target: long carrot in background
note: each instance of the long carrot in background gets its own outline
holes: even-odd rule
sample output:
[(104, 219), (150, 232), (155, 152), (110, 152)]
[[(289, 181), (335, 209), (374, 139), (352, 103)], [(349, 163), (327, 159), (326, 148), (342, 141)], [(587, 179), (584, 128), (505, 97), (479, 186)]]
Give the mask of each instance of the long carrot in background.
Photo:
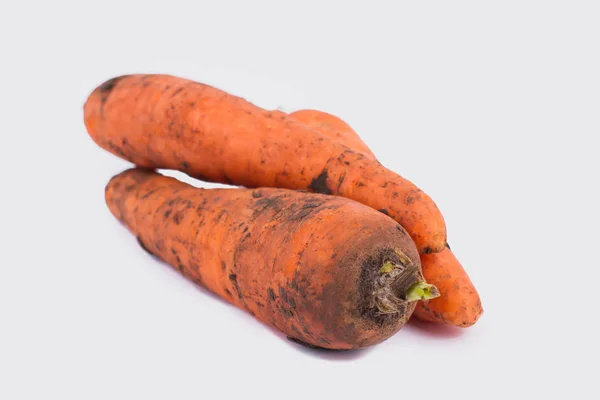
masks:
[(177, 169), (202, 180), (254, 187), (262, 186), (309, 190), (320, 193), (339, 195), (361, 202), (394, 218), (408, 231), (421, 253), (443, 251), (446, 243), (446, 231), (443, 218), (434, 202), (411, 182), (388, 170), (375, 160), (336, 141), (279, 112), (266, 111), (240, 98), (206, 85), (166, 75), (132, 75), (112, 79), (99, 86), (89, 97), (84, 108), (86, 126), (90, 135), (97, 144), (109, 151), (142, 167)]
[(368, 207), (345, 198), (280, 189), (198, 189), (177, 180), (143, 169), (131, 169), (113, 177), (106, 187), (106, 201), (110, 210), (137, 238), (144, 249), (177, 268), (187, 277), (294, 339), (315, 346), (333, 349), (350, 349), (376, 344), (391, 336), (407, 321), (419, 299), (437, 296), (435, 287), (425, 284), (421, 274), (417, 249), (405, 230), (395, 221)]
[[(419, 302), (413, 316), (420, 319), (433, 322), (441, 322), (463, 327), (471, 326), (476, 322), (483, 312), (481, 301), (475, 288), (464, 269), (449, 247), (447, 247), (442, 251), (437, 253), (420, 255), (423, 274), (426, 280), (438, 288), (441, 296), (428, 302)], [(299, 110), (288, 114), (293, 118), (320, 132), (324, 135), (374, 159), (375, 155), (362, 140), (358, 134), (344, 121), (333, 115), (317, 110)]]

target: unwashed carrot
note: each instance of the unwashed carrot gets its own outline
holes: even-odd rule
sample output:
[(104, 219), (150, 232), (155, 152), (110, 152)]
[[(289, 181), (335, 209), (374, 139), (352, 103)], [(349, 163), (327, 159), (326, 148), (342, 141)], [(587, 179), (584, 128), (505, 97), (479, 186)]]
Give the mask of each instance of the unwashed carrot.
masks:
[(309, 109), (305, 109), (290, 113), (289, 116), (315, 130), (358, 152), (375, 159), (375, 155), (372, 152), (359, 136), (346, 122), (334, 115), (321, 111)]
[(434, 283), (442, 295), (438, 298), (419, 303), (414, 315), (421, 320), (446, 323), (462, 327), (468, 327), (474, 324), (482, 314), (483, 310), (480, 298), (474, 286), (460, 263), (451, 250), (448, 248), (442, 252), (431, 254), (424, 254), (420, 255), (424, 275), (429, 283)]
[(345, 198), (281, 189), (198, 189), (177, 180), (143, 169), (131, 169), (113, 177), (106, 187), (106, 201), (110, 210), (137, 238), (144, 249), (178, 269), (187, 277), (294, 339), (313, 346), (335, 349), (353, 349), (378, 343), (392, 335), (407, 321), (419, 299), (437, 296), (436, 288), (425, 283), (422, 277), (417, 249), (405, 230), (395, 221), (368, 207)]
[(442, 251), (446, 246), (446, 230), (443, 218), (434, 202), (411, 182), (388, 170), (371, 158), (329, 138), (280, 112), (266, 111), (240, 98), (206, 85), (166, 75), (132, 75), (112, 79), (99, 86), (89, 97), (84, 107), (85, 123), (90, 135), (97, 144), (109, 151), (142, 167), (177, 169), (202, 180), (254, 187), (262, 186), (309, 190), (320, 193), (344, 196), (367, 205), (392, 217), (406, 229), (422, 253)]
[[(431, 254), (420, 254), (422, 269), (425, 279), (439, 289), (441, 296), (428, 302), (419, 302), (413, 315), (421, 320), (445, 323), (462, 327), (472, 326), (479, 318), (483, 312), (481, 301), (476, 289), (462, 266), (448, 246), (442, 252)], [(292, 117), (331, 138), (369, 157), (375, 158), (373, 153), (354, 130), (345, 122), (336, 116), (317, 110), (300, 110), (288, 114)]]

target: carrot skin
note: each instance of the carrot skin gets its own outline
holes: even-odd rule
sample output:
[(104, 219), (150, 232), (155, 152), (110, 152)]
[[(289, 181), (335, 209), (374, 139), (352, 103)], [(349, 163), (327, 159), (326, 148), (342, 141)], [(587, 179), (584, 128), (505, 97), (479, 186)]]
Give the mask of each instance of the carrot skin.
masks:
[(441, 322), (461, 327), (469, 327), (476, 323), (483, 312), (481, 301), (478, 293), (462, 266), (450, 249), (448, 248), (441, 252), (421, 255), (423, 273), (427, 281), (435, 285), (441, 293), (440, 297), (423, 302), (419, 302), (414, 314), (418, 319), (434, 322)]
[(375, 159), (375, 155), (372, 152), (355, 131), (344, 121), (334, 115), (321, 111), (309, 109), (305, 109), (290, 113), (289, 116), (298, 121), (332, 139), (358, 152)]
[(400, 225), (376, 211), (356, 202), (344, 198), (272, 188), (248, 189), (197, 189), (179, 181), (144, 169), (132, 169), (113, 177), (106, 187), (106, 201), (110, 210), (137, 238), (144, 249), (178, 269), (187, 277), (290, 337), (314, 346), (335, 349), (352, 349), (380, 343), (401, 328), (414, 310), (416, 301), (397, 301), (396, 312), (378, 308), (380, 299), (373, 294), (380, 293), (382, 279), (391, 279), (384, 288), (393, 291), (399, 298), (409, 293), (408, 287), (423, 281), (417, 249), (408, 235)]
[(91, 138), (104, 149), (141, 167), (177, 169), (202, 180), (240, 185), (248, 187), (274, 187), (311, 190), (318, 193), (339, 195), (353, 199), (378, 210), (383, 210), (407, 230), (421, 252), (443, 251), (446, 241), (445, 223), (435, 203), (411, 182), (386, 169), (375, 160), (336, 141), (279, 112), (266, 111), (242, 99), (206, 85), (166, 75), (132, 75), (112, 79), (98, 87), (89, 97), (84, 107), (85, 123)]
[[(427, 281), (437, 287), (440, 293), (440, 297), (426, 302), (419, 302), (413, 315), (417, 318), (426, 321), (444, 323), (462, 327), (469, 327), (476, 323), (483, 312), (481, 301), (478, 293), (463, 267), (448, 246), (441, 252), (433, 254), (420, 254), (422, 269)], [(288, 114), (294, 118), (327, 136), (363, 153), (364, 155), (375, 159), (374, 155), (356, 132), (349, 125), (339, 118), (330, 114), (316, 110), (300, 110)]]

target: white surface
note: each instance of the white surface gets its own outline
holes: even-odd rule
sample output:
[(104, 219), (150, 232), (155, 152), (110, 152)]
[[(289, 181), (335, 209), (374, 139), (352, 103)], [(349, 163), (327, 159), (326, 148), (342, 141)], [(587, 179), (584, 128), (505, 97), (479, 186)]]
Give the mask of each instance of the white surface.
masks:
[[(282, 2), (170, 1), (156, 7), (140, 1), (64, 2), (0, 2), (0, 162), (2, 167), (0, 289), (0, 399), (179, 399), (216, 398), (304, 399), (337, 398), (470, 399), (598, 396), (593, 384), (598, 370), (598, 243), (600, 238), (598, 136), (600, 132), (600, 15), (598, 1), (520, 1), (384, 2)], [(102, 195), (106, 181), (129, 165), (94, 146), (82, 123), (82, 106), (89, 91), (109, 77), (133, 72), (163, 72), (199, 80), (228, 90), (267, 108), (317, 108), (340, 115), (356, 129), (385, 165), (412, 180), (434, 198), (446, 216), (450, 243), (480, 291), (486, 313), (475, 327), (461, 331), (410, 325), (383, 344), (364, 351), (331, 355), (304, 350), (232, 307), (204, 292), (145, 254), (106, 209)]]

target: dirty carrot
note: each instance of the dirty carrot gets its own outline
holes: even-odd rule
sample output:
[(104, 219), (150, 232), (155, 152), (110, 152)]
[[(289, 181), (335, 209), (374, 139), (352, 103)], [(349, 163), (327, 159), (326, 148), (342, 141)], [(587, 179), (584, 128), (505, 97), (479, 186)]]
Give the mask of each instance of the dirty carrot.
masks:
[(271, 112), (260, 108), (240, 98), (206, 85), (166, 75), (132, 75), (112, 79), (99, 86), (89, 97), (84, 107), (85, 123), (91, 138), (103, 148), (142, 167), (176, 169), (203, 180), (252, 187), (274, 187), (309, 190), (320, 193), (344, 196), (367, 205), (393, 218), (407, 230), (421, 252), (435, 252), (443, 250), (446, 242), (446, 232), (444, 220), (435, 203), (414, 184), (383, 167), (380, 163), (329, 138), (280, 112)]
[[(439, 289), (440, 297), (427, 302), (419, 302), (413, 315), (422, 320), (445, 323), (462, 327), (467, 327), (472, 325), (476, 322), (483, 312), (481, 301), (475, 288), (464, 269), (449, 247), (446, 247), (442, 252), (420, 255), (423, 274), (428, 282), (435, 285)], [(317, 110), (300, 110), (290, 113), (289, 115), (310, 127), (369, 157), (375, 158), (374, 154), (349, 125), (336, 116)]]
[(289, 116), (313, 129), (318, 131), (324, 135), (335, 140), (340, 143), (375, 160), (375, 156), (372, 152), (359, 136), (346, 122), (334, 115), (321, 111), (309, 109), (305, 109), (290, 113)]
[(441, 252), (432, 254), (421, 254), (421, 260), (423, 267), (423, 273), (428, 282), (434, 284), (439, 290), (441, 295), (439, 298), (419, 303), (414, 314), (418, 319), (435, 322), (442, 322), (462, 327), (467, 327), (473, 325), (481, 315), (483, 311), (481, 302), (478, 293), (460, 263), (449, 248)]
[(418, 300), (437, 296), (436, 288), (426, 283), (422, 277), (417, 249), (407, 233), (398, 223), (370, 208), (345, 198), (273, 188), (247, 189), (198, 189), (172, 178), (144, 169), (131, 169), (112, 178), (105, 190), (106, 201), (110, 210), (136, 237), (145, 250), (172, 265), (190, 279), (297, 341), (314, 346), (333, 349), (352, 349), (379, 343), (395, 333), (408, 320)]

